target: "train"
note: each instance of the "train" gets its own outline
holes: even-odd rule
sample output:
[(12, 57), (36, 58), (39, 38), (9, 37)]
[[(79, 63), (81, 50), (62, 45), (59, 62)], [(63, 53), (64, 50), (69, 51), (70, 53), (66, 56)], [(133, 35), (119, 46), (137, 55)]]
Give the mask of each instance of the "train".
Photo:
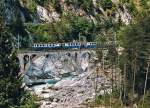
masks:
[(88, 49), (92, 48), (90, 49), (97, 48), (102, 48), (107, 47), (111, 45), (113, 45), (116, 43), (112, 41), (109, 42), (98, 43), (96, 42), (83, 42), (85, 43), (80, 42), (76, 42), (62, 43), (34, 43), (32, 46), (33, 49), (35, 50), (50, 49), (81, 49), (79, 48), (84, 49)]

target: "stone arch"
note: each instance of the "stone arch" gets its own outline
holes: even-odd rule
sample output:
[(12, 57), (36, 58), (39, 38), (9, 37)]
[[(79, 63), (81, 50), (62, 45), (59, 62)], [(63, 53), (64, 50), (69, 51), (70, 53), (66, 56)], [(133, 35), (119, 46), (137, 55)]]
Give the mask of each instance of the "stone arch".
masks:
[(52, 55), (49, 54), (45, 54), (45, 57), (48, 58)]
[(82, 57), (86, 57), (86, 55), (88, 55), (88, 59), (92, 58), (91, 57), (91, 53), (89, 52), (84, 52), (82, 55)]
[(23, 63), (24, 66), (23, 67), (25, 71), (25, 68), (28, 62), (29, 64), (30, 60), (30, 56), (28, 55), (24, 55), (23, 57), (24, 65)]
[(38, 56), (35, 54), (33, 54), (30, 56), (31, 60), (36, 57)]
[(66, 55), (70, 57), (71, 55), (71, 53), (67, 52)]

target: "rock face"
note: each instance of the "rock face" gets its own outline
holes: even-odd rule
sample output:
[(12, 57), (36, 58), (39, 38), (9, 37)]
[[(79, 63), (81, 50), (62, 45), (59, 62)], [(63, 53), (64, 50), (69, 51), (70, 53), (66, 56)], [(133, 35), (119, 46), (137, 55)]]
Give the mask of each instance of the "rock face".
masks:
[[(84, 52), (81, 51), (77, 52), (53, 52), (48, 55), (44, 56), (41, 56), (33, 58), (31, 65), (26, 73), (25, 77), (25, 81), (27, 85), (32, 85), (31, 89), (41, 98), (41, 104), (40, 108), (74, 108), (81, 107), (86, 108), (88, 107), (82, 104), (93, 101), (96, 96), (103, 95), (106, 93), (111, 93), (112, 91), (111, 81), (112, 73), (113, 70), (110, 69), (102, 70), (99, 64), (94, 62), (97, 59), (95, 51), (90, 52), (82, 51)], [(45, 82), (45, 85), (40, 83)], [(34, 84), (38, 84), (39, 85), (34, 85)]]
[[(87, 108), (87, 106), (85, 106), (82, 104), (93, 101), (95, 97), (96, 96), (100, 95), (104, 95), (104, 93), (111, 93), (111, 82), (107, 81), (106, 77), (104, 75), (100, 75), (100, 73), (98, 77), (95, 77), (95, 72), (94, 68), (92, 72), (92, 70), (89, 72), (85, 72), (73, 78), (67, 78), (60, 81), (53, 85), (46, 84), (41, 87), (39, 87), (35, 89), (35, 93), (40, 97), (43, 99), (41, 100), (43, 100), (41, 105), (40, 108), (71, 108), (80, 107)], [(97, 86), (97, 89), (94, 88)], [(96, 93), (95, 91), (96, 89)]]
[[(118, 10), (119, 15), (120, 13), (121, 20), (124, 24), (128, 25), (132, 19), (129, 13), (128, 12), (128, 11), (125, 6), (120, 7)], [(118, 18), (118, 20), (119, 20), (119, 19)]]
[[(113, 5), (116, 5), (115, 9), (112, 10), (112, 13), (108, 14), (109, 12), (100, 5), (98, 5), (99, 0), (92, 0), (90, 8), (93, 10), (93, 13), (87, 11), (84, 9), (86, 8), (79, 5), (77, 5), (77, 3), (72, 2), (68, 2), (65, 0), (59, 0), (56, 2), (60, 5), (56, 7), (55, 6), (52, 2), (42, 5), (38, 3), (34, 3), (34, 1), (29, 1), (19, 0), (19, 2), (15, 0), (8, 0), (10, 1), (5, 0), (1, 0), (2, 4), (4, 4), (5, 5), (1, 6), (5, 8), (5, 12), (4, 12), (7, 23), (11, 23), (15, 21), (18, 16), (21, 18), (22, 22), (26, 23), (29, 22), (38, 23), (45, 22), (45, 23), (49, 22), (58, 21), (61, 19), (62, 13), (65, 14), (66, 12), (70, 12), (75, 14), (79, 16), (82, 16), (88, 19), (90, 19), (90, 16), (94, 17), (94, 19), (96, 19), (94, 15), (95, 15), (99, 16), (102, 21), (105, 19), (109, 19), (110, 18), (116, 20), (114, 21), (118, 21), (118, 18), (121, 17), (121, 21), (125, 24), (129, 24), (129, 23), (131, 20), (132, 19), (130, 14), (128, 11), (128, 10), (124, 4), (120, 5), (117, 4), (121, 3), (117, 0), (112, 0)], [(35, 8), (34, 13), (32, 9), (28, 8), (28, 5), (25, 5), (25, 3), (30, 4), (32, 3), (26, 3), (28, 2), (33, 2), (34, 6), (35, 4)], [(121, 9), (120, 7), (121, 5)], [(59, 8), (59, 12), (58, 10)], [(110, 8), (109, 10), (111, 10)]]
[(46, 9), (43, 7), (39, 5), (37, 7), (37, 14), (40, 20), (45, 22), (49, 22), (58, 21), (60, 16), (57, 12), (53, 11), (51, 12)]
[(17, 3), (16, 0), (8, 0), (10, 1), (6, 0), (2, 0), (0, 1), (1, 7), (0, 6), (1, 10), (3, 16), (5, 20), (5, 22), (8, 26), (8, 24), (12, 24), (16, 22), (17, 21), (20, 14), (20, 11)]
[(44, 81), (43, 84), (45, 81), (45, 79), (54, 79), (52, 80), (58, 79), (62, 79), (63, 77), (74, 76), (78, 75), (79, 74), (87, 71), (94, 64), (90, 64), (90, 58), (89, 52), (72, 52), (74, 53), (66, 52), (62, 52), (64, 53), (58, 52), (58, 53), (53, 52), (46, 56), (40, 56), (33, 60), (31, 64), (27, 70), (25, 77), (25, 81), (27, 85), (32, 85), (32, 83), (34, 83)]

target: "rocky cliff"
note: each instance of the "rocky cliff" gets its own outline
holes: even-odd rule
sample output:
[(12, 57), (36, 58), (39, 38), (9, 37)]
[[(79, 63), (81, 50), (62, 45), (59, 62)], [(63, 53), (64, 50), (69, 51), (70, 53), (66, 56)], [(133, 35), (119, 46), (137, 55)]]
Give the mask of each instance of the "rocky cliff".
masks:
[[(148, 2), (137, 0), (130, 0), (126, 1), (122, 0), (70, 0), (8, 0), (1, 0), (1, 7), (4, 18), (7, 25), (12, 25), (11, 27), (16, 37), (19, 33), (21, 35), (23, 47), (29, 45), (26, 45), (27, 41), (31, 41), (38, 42), (53, 42), (57, 41), (61, 42), (68, 41), (78, 40), (80, 36), (85, 36), (88, 41), (111, 40), (106, 38), (114, 36), (114, 32), (118, 30), (120, 26), (128, 25), (130, 22), (134, 21), (134, 19), (141, 11), (144, 12), (143, 10), (147, 10), (149, 6)], [(106, 36), (105, 39), (101, 39), (102, 36)], [(29, 33), (33, 36), (28, 37)]]
[[(119, 21), (119, 17), (123, 23), (127, 25), (131, 20), (132, 19), (130, 14), (125, 4), (121, 4), (118, 0), (100, 0), (102, 1), (96, 0), (86, 0), (88, 1), (80, 0), (55, 0), (57, 1), (51, 0), (46, 0), (45, 2), (41, 0), (40, 0), (37, 2), (36, 2), (33, 0), (26, 1), (24, 0), (20, 0), (20, 7), (22, 11), (22, 20), (25, 22), (31, 21), (34, 22), (36, 18), (37, 19), (40, 19), (35, 21), (40, 22), (48, 22), (59, 21), (61, 18), (62, 14), (64, 14), (67, 12), (71, 12), (79, 16), (83, 16), (87, 18), (88, 19), (95, 20), (93, 21), (102, 20), (100, 21), (111, 19), (116, 22)], [(33, 5), (32, 7), (29, 5)]]
[(35, 23), (46, 22), (59, 21), (59, 20), (61, 17), (61, 15), (66, 13), (67, 12), (71, 12), (79, 16), (83, 16), (89, 19), (93, 19), (97, 20), (99, 17), (101, 20), (105, 20), (111, 18), (115, 21), (119, 21), (119, 18), (121, 18), (121, 21), (125, 24), (129, 24), (129, 23), (131, 20), (132, 19), (130, 14), (127, 9), (125, 4), (119, 4), (121, 3), (117, 0), (100, 0), (102, 1), (96, 0), (86, 0), (88, 1), (80, 0), (82, 1), (74, 0), (55, 0), (57, 1), (51, 0), (38, 0), (40, 1), (32, 0), (8, 0), (2, 0), (1, 3), (2, 1), (4, 12), (4, 16), (7, 22), (8, 23), (12, 23), (17, 20), (18, 17), (20, 17), (22, 21), (22, 22), (26, 23), (27, 22), (37, 22)]

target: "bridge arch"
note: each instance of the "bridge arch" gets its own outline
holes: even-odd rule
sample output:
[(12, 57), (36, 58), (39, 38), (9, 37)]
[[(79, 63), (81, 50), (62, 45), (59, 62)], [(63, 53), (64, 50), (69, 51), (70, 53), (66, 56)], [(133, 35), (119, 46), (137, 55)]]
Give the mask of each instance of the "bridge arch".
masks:
[(71, 53), (67, 52), (66, 54), (69, 58), (71, 55)]
[(30, 55), (24, 55), (23, 58), (24, 63), (23, 66), (24, 71), (26, 66), (30, 61)]
[(91, 53), (89, 52), (84, 52), (82, 55), (82, 57), (87, 57), (88, 54), (88, 59), (92, 58), (91, 57)]

